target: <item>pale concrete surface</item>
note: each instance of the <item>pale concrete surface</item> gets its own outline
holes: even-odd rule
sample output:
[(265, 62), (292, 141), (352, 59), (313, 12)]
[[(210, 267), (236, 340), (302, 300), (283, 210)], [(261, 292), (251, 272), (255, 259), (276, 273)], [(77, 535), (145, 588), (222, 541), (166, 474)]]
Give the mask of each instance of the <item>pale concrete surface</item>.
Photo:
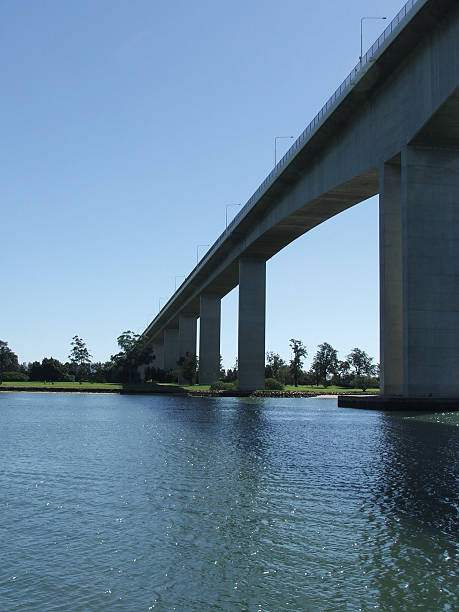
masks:
[(199, 353), (199, 380), (200, 384), (210, 384), (219, 379), (220, 361), (220, 342), (221, 320), (221, 298), (203, 293), (200, 297), (200, 330)]
[(164, 345), (161, 343), (153, 343), (152, 347), (153, 353), (155, 356), (155, 358), (152, 363), (151, 366), (156, 368), (163, 369), (164, 369)]
[[(179, 315), (179, 336), (178, 340), (179, 348), (179, 360), (183, 358), (189, 358), (196, 355), (197, 327), (197, 318), (192, 315)], [(179, 384), (185, 384), (189, 382), (179, 375)]]
[(452, 148), (431, 146), (424, 147), (418, 146), (407, 146), (402, 152), (403, 246), (403, 396), (459, 397), (459, 147)]
[(265, 312), (266, 290), (266, 263), (262, 260), (246, 258), (241, 258), (239, 262), (239, 308), (238, 331), (238, 364), (239, 374), (238, 387), (240, 391), (264, 389), (265, 371)]
[(187, 315), (180, 315), (179, 320), (179, 358), (191, 356), (196, 354), (197, 326), (197, 320), (195, 316)]
[(403, 393), (403, 310), (402, 271), (402, 189), (400, 155), (393, 163), (381, 165), (380, 172), (379, 212), (380, 252), (380, 320), (381, 394), (398, 395)]
[(164, 368), (166, 371), (178, 369), (179, 349), (179, 329), (167, 328), (164, 331)]

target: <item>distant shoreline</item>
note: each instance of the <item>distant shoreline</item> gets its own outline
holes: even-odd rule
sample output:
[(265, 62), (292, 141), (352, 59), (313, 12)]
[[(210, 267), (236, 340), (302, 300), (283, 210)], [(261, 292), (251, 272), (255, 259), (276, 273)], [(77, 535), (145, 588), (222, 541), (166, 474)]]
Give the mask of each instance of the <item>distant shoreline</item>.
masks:
[(351, 391), (350, 392), (330, 393), (318, 391), (271, 391), (263, 390), (251, 392), (247, 392), (234, 390), (213, 390), (167, 389), (161, 390), (117, 389), (98, 388), (89, 389), (86, 387), (81, 388), (73, 387), (26, 387), (17, 387), (0, 385), (0, 392), (7, 393), (65, 393), (88, 394), (107, 394), (130, 395), (173, 395), (185, 397), (246, 397), (289, 398), (305, 398), (318, 397), (324, 399), (337, 399), (339, 395), (378, 395), (375, 393), (367, 393)]

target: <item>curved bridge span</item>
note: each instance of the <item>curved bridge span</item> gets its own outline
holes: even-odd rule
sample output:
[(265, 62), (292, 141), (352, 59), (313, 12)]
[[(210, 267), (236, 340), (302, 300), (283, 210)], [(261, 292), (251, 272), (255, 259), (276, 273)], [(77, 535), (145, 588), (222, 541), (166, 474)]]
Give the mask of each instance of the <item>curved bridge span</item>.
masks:
[(347, 208), (380, 193), (381, 391), (384, 396), (421, 397), (459, 397), (459, 6), (456, 0), (410, 0), (404, 7), (307, 128), (142, 334), (152, 342), (159, 366), (175, 370), (179, 357), (196, 353), (196, 321), (200, 317), (200, 383), (207, 384), (218, 378), (220, 351), (220, 300), (239, 284), (238, 358), (240, 390), (263, 389), (265, 350), (265, 293), (266, 261), (299, 236)]

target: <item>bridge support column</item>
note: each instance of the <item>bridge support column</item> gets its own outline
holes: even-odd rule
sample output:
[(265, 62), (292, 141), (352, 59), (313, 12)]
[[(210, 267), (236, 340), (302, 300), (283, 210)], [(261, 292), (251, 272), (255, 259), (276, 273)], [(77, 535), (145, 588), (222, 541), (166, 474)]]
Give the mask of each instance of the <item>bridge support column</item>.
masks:
[(380, 256), (380, 339), (381, 395), (403, 395), (403, 311), (402, 262), (402, 201), (401, 166), (399, 162), (383, 164), (379, 173), (379, 208)]
[(250, 258), (240, 258), (239, 263), (239, 311), (238, 334), (238, 366), (239, 390), (252, 390), (264, 388), (265, 358), (265, 313), (266, 291), (266, 261)]
[[(178, 336), (179, 350), (179, 359), (196, 356), (196, 346), (197, 324), (197, 317), (193, 315), (179, 315), (179, 332)], [(185, 380), (181, 375), (178, 380), (180, 384), (188, 383), (189, 381)]]
[(404, 279), (403, 322), (404, 349), (403, 362), (404, 396), (459, 397), (459, 149), (408, 146), (402, 153), (403, 243), (403, 269)]
[(219, 379), (220, 365), (220, 338), (221, 316), (221, 301), (219, 297), (203, 294), (200, 298), (200, 328), (199, 357), (199, 380), (200, 384), (210, 384)]
[(402, 151), (401, 174), (401, 190), (398, 186), (397, 170), (385, 168), (382, 174), (385, 191), (382, 208), (382, 250), (381, 283), (382, 359), (384, 371), (383, 394), (410, 397), (459, 397), (459, 149), (414, 146), (410, 145)]
[(197, 323), (197, 317), (192, 315), (180, 315), (179, 320), (179, 358), (194, 355), (196, 355), (196, 345)]
[(178, 329), (169, 328), (164, 330), (164, 370), (168, 371), (171, 370), (176, 370), (178, 367), (177, 363), (179, 358), (179, 342), (178, 344), (179, 333)]
[(152, 344), (152, 348), (155, 358), (152, 363), (151, 366), (155, 368), (164, 369), (164, 344), (157, 342)]
[(146, 370), (148, 366), (147, 364), (142, 364), (138, 366), (137, 367), (137, 373), (141, 383), (145, 382), (146, 378)]

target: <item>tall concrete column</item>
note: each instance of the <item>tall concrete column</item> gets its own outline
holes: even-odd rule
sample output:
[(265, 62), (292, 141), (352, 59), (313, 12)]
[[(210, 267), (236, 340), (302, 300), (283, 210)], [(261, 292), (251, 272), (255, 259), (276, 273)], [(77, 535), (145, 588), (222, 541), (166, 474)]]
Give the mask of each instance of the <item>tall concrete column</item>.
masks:
[(403, 297), (402, 274), (402, 200), (401, 167), (399, 162), (383, 164), (379, 172), (379, 221), (380, 243), (380, 333), (381, 395), (403, 395)]
[(239, 261), (239, 312), (238, 335), (238, 373), (240, 390), (264, 389), (265, 357), (265, 314), (266, 292), (266, 262), (262, 260), (242, 257)]
[(402, 153), (402, 173), (403, 267), (403, 392), (405, 396), (459, 397), (459, 148), (408, 146)]
[(146, 378), (145, 371), (146, 373), (146, 368), (149, 367), (145, 364), (140, 364), (142, 365), (137, 366), (137, 373), (141, 382), (145, 382)]
[(179, 358), (194, 355), (196, 355), (196, 347), (197, 325), (197, 317), (193, 315), (179, 315)]
[(155, 357), (151, 365), (155, 368), (164, 369), (164, 343), (155, 342), (152, 346), (153, 353)]
[(204, 294), (200, 296), (200, 331), (199, 354), (199, 380), (200, 384), (210, 384), (219, 379), (220, 365), (220, 337), (221, 315), (221, 301), (219, 297)]
[(179, 367), (177, 363), (179, 358), (179, 330), (171, 328), (164, 330), (164, 370), (168, 371), (171, 370), (175, 370)]
[[(197, 324), (197, 317), (192, 315), (179, 315), (179, 359), (196, 356), (196, 346)], [(186, 384), (191, 381), (186, 380), (181, 373), (179, 376), (179, 384)]]

